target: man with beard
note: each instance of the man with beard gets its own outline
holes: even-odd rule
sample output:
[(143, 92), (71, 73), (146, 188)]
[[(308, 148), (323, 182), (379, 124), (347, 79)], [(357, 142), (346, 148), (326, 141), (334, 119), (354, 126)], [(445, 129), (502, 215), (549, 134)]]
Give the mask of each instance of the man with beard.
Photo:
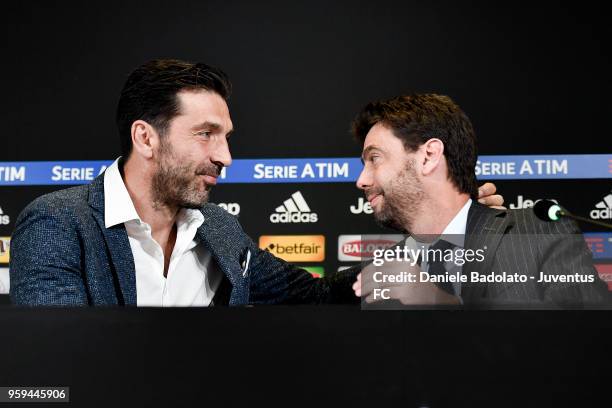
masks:
[(155, 60), (138, 67), (126, 81), (119, 100), (116, 118), (122, 144), (122, 156), (90, 184), (55, 192), (38, 198), (23, 211), (16, 223), (10, 265), (10, 293), (13, 303), (28, 305), (87, 305), (190, 306), (296, 303), (355, 302), (351, 287), (357, 273), (352, 271), (318, 279), (260, 249), (243, 231), (235, 218), (220, 208), (206, 201), (223, 168), (231, 164), (228, 142), (233, 126), (226, 101), (230, 93), (230, 82), (223, 72), (210, 66), (175, 60)]
[[(485, 207), (473, 201), (477, 194), (475, 168), (477, 156), (475, 134), (469, 118), (449, 97), (435, 94), (416, 94), (368, 104), (358, 115), (353, 124), (354, 136), (363, 143), (363, 170), (357, 182), (371, 204), (376, 220), (383, 225), (410, 234), (385, 260), (380, 259), (363, 269), (353, 286), (356, 296), (363, 296), (366, 303), (383, 303), (388, 298), (392, 306), (430, 304), (523, 307), (527, 306), (566, 307), (602, 306), (608, 304), (609, 296), (606, 286), (594, 269), (591, 255), (575, 222), (564, 220), (554, 223), (539, 220), (532, 209), (510, 211)], [(469, 260), (459, 258), (470, 251), (479, 251)], [(406, 276), (411, 273), (415, 276), (411, 282)], [(496, 281), (489, 279), (497, 273)]]

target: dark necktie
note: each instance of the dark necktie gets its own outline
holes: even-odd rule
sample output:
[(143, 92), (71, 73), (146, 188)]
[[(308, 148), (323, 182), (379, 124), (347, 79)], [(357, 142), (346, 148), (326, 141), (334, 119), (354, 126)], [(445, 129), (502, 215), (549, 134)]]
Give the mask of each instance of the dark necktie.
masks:
[[(431, 250), (441, 250), (441, 257), (439, 252), (433, 253), (429, 253), (428, 259), (429, 263), (429, 270), (428, 272), (430, 276), (436, 276), (445, 277), (446, 270), (445, 266), (444, 255), (454, 248), (454, 245), (447, 241), (443, 240), (440, 240), (429, 248)], [(452, 282), (436, 282), (436, 284), (439, 288), (452, 295), (456, 295)]]

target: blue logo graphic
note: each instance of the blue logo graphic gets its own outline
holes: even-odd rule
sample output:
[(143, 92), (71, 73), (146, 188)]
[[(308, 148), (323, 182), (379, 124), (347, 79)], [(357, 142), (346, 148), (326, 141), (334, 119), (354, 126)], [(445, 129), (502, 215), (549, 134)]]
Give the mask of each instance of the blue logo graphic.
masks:
[[(219, 178), (218, 183), (320, 183), (355, 182), (363, 167), (359, 158), (298, 158), (294, 159), (234, 159), (232, 166), (224, 170)], [(590, 155), (533, 155), (511, 156), (479, 156), (475, 170), (478, 180), (560, 179), (612, 179), (612, 154), (592, 154)], [(45, 162), (0, 162), (0, 186), (57, 185), (75, 185), (89, 183), (110, 165), (112, 161), (49, 161)]]

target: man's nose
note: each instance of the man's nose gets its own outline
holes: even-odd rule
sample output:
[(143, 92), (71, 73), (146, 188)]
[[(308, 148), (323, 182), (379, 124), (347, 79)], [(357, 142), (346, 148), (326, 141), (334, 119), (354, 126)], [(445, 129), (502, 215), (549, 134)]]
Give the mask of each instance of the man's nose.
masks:
[(371, 186), (372, 184), (372, 178), (370, 172), (366, 170), (365, 166), (364, 168), (361, 172), (359, 177), (356, 183), (357, 188), (364, 190)]
[(224, 167), (228, 167), (232, 164), (232, 159), (228, 144), (227, 139), (223, 137), (215, 144), (215, 147), (211, 155), (211, 161), (221, 164)]

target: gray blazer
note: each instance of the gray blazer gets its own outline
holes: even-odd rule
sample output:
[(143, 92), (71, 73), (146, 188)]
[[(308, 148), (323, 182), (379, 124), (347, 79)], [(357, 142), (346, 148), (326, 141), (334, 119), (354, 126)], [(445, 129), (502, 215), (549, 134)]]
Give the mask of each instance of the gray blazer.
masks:
[[(19, 305), (137, 305), (134, 261), (124, 224), (105, 229), (104, 216), (104, 178), (101, 174), (90, 184), (54, 192), (38, 198), (25, 208), (18, 218), (12, 240), (10, 266), (10, 294), (12, 302)], [(195, 236), (212, 253), (212, 258), (225, 276), (213, 300), (214, 305), (273, 304), (285, 303), (353, 303), (358, 301), (351, 288), (358, 270), (345, 271), (322, 278), (314, 278), (308, 273), (262, 250), (245, 234), (236, 218), (214, 204), (207, 204), (200, 208), (205, 220)], [(248, 250), (251, 254), (249, 267), (244, 272), (244, 265)]]

